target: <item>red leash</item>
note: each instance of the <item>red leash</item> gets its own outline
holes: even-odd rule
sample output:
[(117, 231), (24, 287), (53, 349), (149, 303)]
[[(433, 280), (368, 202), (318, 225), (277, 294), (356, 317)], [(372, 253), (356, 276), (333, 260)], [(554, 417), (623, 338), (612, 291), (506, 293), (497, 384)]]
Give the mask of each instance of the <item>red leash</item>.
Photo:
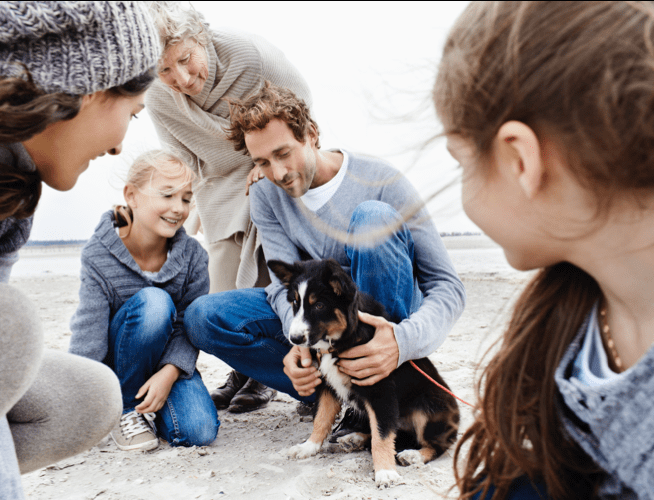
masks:
[(465, 404), (474, 408), (471, 404), (460, 398), (453, 393), (445, 387), (437, 382), (433, 379), (416, 365), (413, 360), (410, 360), (410, 364), (418, 371), (434, 384), (452, 396)]

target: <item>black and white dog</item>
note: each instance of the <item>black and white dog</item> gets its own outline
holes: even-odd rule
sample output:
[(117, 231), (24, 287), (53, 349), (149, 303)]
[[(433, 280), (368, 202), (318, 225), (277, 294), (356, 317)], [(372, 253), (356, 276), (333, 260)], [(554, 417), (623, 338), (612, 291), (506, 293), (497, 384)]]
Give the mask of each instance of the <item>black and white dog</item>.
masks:
[[(308, 441), (288, 449), (289, 457), (300, 459), (315, 455), (329, 434), (343, 404), (347, 404), (370, 420), (371, 444), (376, 484), (381, 487), (388, 486), (400, 477), (395, 469), (396, 460), (402, 465), (428, 462), (443, 454), (456, 440), (459, 418), (459, 410), (455, 398), (435, 385), (408, 363), (402, 364), (386, 378), (371, 386), (359, 386), (351, 382), (351, 378), (339, 371), (337, 364), (340, 353), (355, 346), (369, 342), (374, 336), (375, 328), (358, 320), (358, 310), (390, 319), (383, 306), (369, 295), (359, 291), (351, 278), (334, 259), (291, 263), (270, 260), (267, 264), (288, 290), (288, 300), (292, 303), (294, 315), (290, 329), (290, 340), (293, 344), (310, 347), (314, 360), (323, 377), (323, 383), (318, 386), (313, 431)], [(430, 377), (447, 387), (430, 360), (424, 358), (413, 361)], [(412, 449), (406, 449), (396, 455), (396, 439), (415, 443)]]

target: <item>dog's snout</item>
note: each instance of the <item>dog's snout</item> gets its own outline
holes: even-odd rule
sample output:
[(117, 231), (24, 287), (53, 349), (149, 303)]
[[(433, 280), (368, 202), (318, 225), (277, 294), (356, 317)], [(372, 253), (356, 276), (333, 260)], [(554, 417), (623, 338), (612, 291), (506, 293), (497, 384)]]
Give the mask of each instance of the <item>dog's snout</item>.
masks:
[(306, 335), (291, 335), (290, 338), (291, 343), (295, 345), (306, 345), (307, 341), (307, 339)]
[(296, 315), (293, 319), (290, 326), (289, 333), (289, 338), (291, 342), (295, 345), (307, 345), (309, 337), (309, 333), (310, 329), (309, 326), (302, 316), (303, 315)]

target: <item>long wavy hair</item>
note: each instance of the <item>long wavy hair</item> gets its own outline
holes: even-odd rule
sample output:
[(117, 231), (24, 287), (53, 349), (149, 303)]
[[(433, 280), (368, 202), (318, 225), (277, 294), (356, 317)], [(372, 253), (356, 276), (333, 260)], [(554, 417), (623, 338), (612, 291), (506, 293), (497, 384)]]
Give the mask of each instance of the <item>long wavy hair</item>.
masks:
[[(525, 123), (539, 135), (554, 138), (566, 154), (570, 173), (597, 198), (596, 221), (601, 222), (616, 194), (651, 196), (654, 178), (654, 8), (650, 2), (472, 2), (454, 25), (446, 42), (433, 93), (436, 109), (446, 134), (458, 134), (475, 144), (480, 160), (489, 156), (494, 138), (502, 125), (513, 119)], [(513, 480), (525, 474), (533, 480), (545, 482), (548, 494), (555, 499), (594, 498), (603, 473), (565, 432), (557, 411), (565, 411), (553, 375), (567, 348), (601, 293), (593, 277), (570, 263), (561, 263), (541, 270), (521, 294), (499, 348), (482, 373), (477, 388), (480, 400), (473, 425), (465, 432), (455, 451), (455, 475), (462, 498), (469, 498), (481, 490), (485, 496), (493, 484), (496, 488), (493, 499), (505, 497)], [(492, 164), (481, 160), (478, 165)]]
[[(79, 113), (83, 96), (74, 96), (63, 93), (46, 94), (35, 85), (29, 72), (26, 67), (20, 77), (0, 77), (0, 147), (6, 144), (24, 141), (45, 130), (47, 126), (59, 121), (72, 119)], [(12, 216), (18, 219), (27, 218), (33, 214), (41, 195), (41, 180), (38, 172), (21, 172), (10, 165), (0, 164), (0, 221)], [(145, 91), (155, 78), (155, 73), (152, 69), (123, 84), (106, 90), (107, 97), (126, 97), (138, 95)]]

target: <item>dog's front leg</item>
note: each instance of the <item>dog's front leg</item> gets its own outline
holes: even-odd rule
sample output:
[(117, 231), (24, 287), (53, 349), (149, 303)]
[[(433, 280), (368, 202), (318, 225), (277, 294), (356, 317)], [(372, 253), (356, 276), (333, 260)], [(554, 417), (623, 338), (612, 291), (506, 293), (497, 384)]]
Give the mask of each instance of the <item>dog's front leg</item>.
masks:
[(309, 439), (303, 443), (290, 448), (287, 453), (289, 458), (302, 459), (315, 455), (320, 449), (324, 441), (331, 430), (335, 420), (341, 409), (341, 404), (331, 392), (327, 390), (322, 390), (318, 397), (316, 414), (314, 418), (314, 424), (313, 431)]
[(400, 479), (400, 475), (397, 473), (395, 465), (395, 440), (396, 434), (395, 430), (389, 429), (381, 429), (375, 411), (369, 403), (366, 403), (366, 407), (369, 417), (371, 432), (371, 448), (375, 473), (375, 482), (379, 488), (388, 487)]

